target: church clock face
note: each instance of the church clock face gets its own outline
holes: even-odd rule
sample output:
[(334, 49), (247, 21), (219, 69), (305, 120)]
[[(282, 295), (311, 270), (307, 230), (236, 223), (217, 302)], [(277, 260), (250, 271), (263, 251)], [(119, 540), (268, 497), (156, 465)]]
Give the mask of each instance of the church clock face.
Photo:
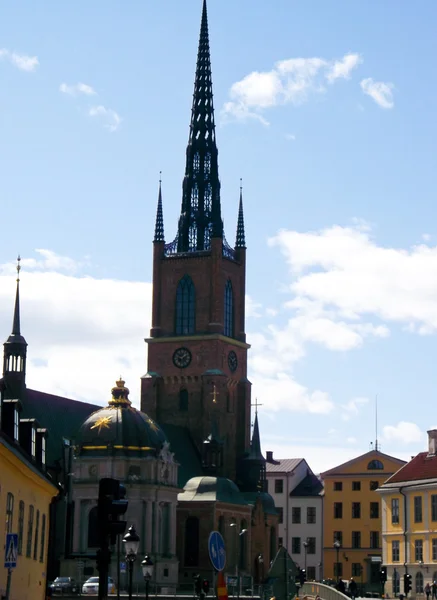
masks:
[(173, 362), (176, 367), (180, 368), (184, 368), (188, 367), (191, 362), (192, 357), (191, 353), (187, 348), (181, 347), (176, 350), (173, 355)]
[(238, 361), (236, 353), (234, 351), (230, 351), (228, 355), (228, 363), (229, 369), (233, 372), (236, 370), (238, 365)]

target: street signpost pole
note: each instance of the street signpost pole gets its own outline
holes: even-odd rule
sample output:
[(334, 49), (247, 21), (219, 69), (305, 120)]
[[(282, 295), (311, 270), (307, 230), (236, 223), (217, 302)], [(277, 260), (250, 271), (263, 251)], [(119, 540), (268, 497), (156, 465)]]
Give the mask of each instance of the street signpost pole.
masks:
[(4, 568), (8, 569), (6, 589), (6, 595), (5, 600), (10, 600), (10, 595), (12, 574), (12, 570), (17, 567), (18, 543), (18, 534), (12, 533), (8, 533), (6, 537), (5, 553)]
[(7, 576), (6, 593), (5, 600), (9, 600), (10, 598), (11, 581), (12, 575), (12, 569), (10, 568), (9, 567)]

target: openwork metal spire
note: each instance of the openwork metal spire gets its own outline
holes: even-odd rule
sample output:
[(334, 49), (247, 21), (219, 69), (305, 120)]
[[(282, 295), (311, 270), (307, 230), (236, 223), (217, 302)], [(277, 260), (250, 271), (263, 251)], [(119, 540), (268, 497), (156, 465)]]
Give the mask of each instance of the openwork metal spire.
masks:
[(237, 227), (235, 248), (246, 248), (245, 237), (244, 217), (243, 210), (242, 186), (242, 183), (240, 179), (240, 195), (239, 206)]
[(20, 273), (21, 267), (20, 263), (22, 257), (18, 256), (17, 261), (17, 268), (16, 266), (17, 273), (17, 277), (16, 284), (17, 282), (16, 292), (14, 312), (12, 332), (12, 336), (21, 336), (20, 325), (20, 306), (19, 293)]
[(160, 176), (159, 185), (159, 189), (157, 211), (156, 216), (155, 229), (154, 242), (165, 242), (164, 231), (163, 211), (162, 204), (162, 192), (161, 188), (162, 184), (161, 178)]
[(206, 250), (210, 248), (210, 241), (212, 237), (223, 237), (223, 222), (221, 217), (220, 194), (220, 184), (218, 174), (218, 152), (216, 144), (209, 39), (206, 0), (204, 0), (203, 6), (191, 118), (189, 139), (186, 154), (186, 167), (183, 185), (183, 193), (181, 213), (179, 221), (177, 252), (190, 252)]

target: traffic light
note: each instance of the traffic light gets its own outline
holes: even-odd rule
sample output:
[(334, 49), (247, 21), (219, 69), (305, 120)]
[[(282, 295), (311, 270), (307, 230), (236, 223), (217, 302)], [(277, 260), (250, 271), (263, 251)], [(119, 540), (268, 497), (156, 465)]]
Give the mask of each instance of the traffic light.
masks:
[(409, 574), (405, 574), (404, 577), (404, 592), (406, 595), (411, 591), (412, 587), (412, 576)]
[(205, 579), (204, 579), (202, 583), (203, 590), (206, 596), (207, 595), (208, 595), (210, 587), (209, 581)]
[(126, 494), (126, 489), (118, 480), (110, 478), (102, 478), (99, 483), (98, 513), (99, 533), (102, 541), (106, 541), (109, 537), (111, 544), (116, 544), (117, 536), (124, 533), (127, 522), (118, 518), (126, 513), (129, 501), (125, 498)]
[(380, 582), (383, 584), (385, 584), (387, 580), (387, 570), (385, 566), (381, 566), (380, 571)]
[(202, 583), (200, 575), (196, 575), (194, 579), (195, 579), (195, 592), (197, 596), (200, 596), (202, 589)]

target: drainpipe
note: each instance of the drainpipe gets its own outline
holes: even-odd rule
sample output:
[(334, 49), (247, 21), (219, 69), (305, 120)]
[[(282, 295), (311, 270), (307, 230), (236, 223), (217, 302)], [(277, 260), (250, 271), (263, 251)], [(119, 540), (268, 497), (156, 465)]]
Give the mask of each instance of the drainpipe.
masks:
[(406, 495), (403, 491), (403, 490), (405, 486), (401, 486), (399, 489), (399, 493), (403, 496), (404, 500), (404, 529), (403, 533), (404, 537), (404, 557), (405, 569), (405, 573), (408, 573), (408, 565), (407, 567), (408, 560), (407, 537), (407, 499)]

